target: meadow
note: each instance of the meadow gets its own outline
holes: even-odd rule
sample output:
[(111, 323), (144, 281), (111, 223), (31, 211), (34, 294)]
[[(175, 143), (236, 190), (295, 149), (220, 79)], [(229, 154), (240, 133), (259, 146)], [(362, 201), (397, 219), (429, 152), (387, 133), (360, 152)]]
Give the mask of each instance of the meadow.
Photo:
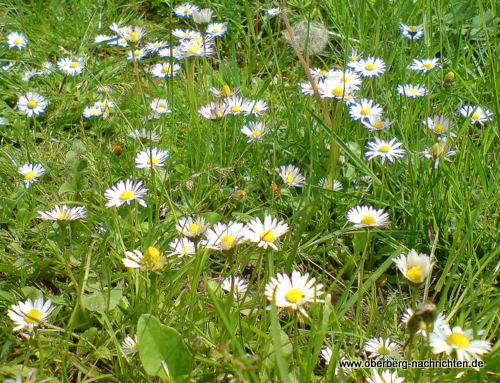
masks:
[[(499, 380), (498, 207), (498, 75), (495, 1), (483, 0), (408, 0), (242, 1), (0, 0), (0, 380), (14, 383), (69, 382), (365, 382), (373, 383), (490, 382)], [(435, 368), (408, 365), (411, 361), (432, 362)]]

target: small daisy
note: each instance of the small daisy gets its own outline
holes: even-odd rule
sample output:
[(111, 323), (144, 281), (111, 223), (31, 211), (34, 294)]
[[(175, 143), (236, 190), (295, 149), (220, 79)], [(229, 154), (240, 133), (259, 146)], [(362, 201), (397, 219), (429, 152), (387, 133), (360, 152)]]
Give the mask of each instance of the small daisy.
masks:
[(434, 161), (434, 168), (437, 168), (441, 160), (444, 160), (449, 162), (452, 160), (449, 158), (457, 153), (455, 150), (452, 150), (448, 147), (446, 137), (439, 137), (438, 142), (427, 148), (423, 151), (419, 153), (429, 159)]
[(422, 97), (427, 95), (428, 91), (424, 85), (420, 84), (416, 84), (414, 85), (410, 84), (406, 84), (404, 85), (399, 85), (398, 84), (397, 89), (400, 94), (411, 98)]
[(53, 63), (49, 61), (45, 61), (41, 66), (37, 74), (40, 76), (44, 75), (48, 75), (52, 74), (52, 69), (54, 65)]
[(359, 88), (353, 84), (349, 84), (338, 79), (333, 77), (327, 79), (323, 81), (318, 84), (318, 92), (322, 98), (334, 98), (344, 100), (349, 102), (353, 102), (354, 100), (355, 93)]
[(196, 253), (196, 248), (193, 242), (185, 237), (176, 239), (169, 243), (170, 252), (169, 252), (168, 256), (171, 257), (175, 256), (179, 257), (183, 257), (192, 256)]
[[(432, 132), (441, 135), (446, 135), (448, 131), (451, 127), (450, 124), (450, 120), (449, 118), (442, 115), (436, 115), (436, 116), (425, 118), (427, 119), (423, 121), (423, 124), (427, 126)], [(450, 134), (450, 136), (454, 136), (454, 134)]]
[[(415, 333), (427, 338), (429, 328), (428, 324), (422, 319), (414, 316), (415, 312), (411, 308), (407, 308), (406, 313), (402, 317), (402, 322), (407, 326), (413, 322), (415, 317), (418, 319), (416, 331)], [(432, 329), (436, 329), (449, 324), (446, 319), (440, 312), (435, 319), (432, 324)]]
[(471, 123), (476, 123), (482, 125), (490, 120), (490, 117), (494, 114), (489, 110), (479, 106), (467, 105), (459, 109), (460, 114), (464, 117), (471, 119)]
[(369, 57), (366, 59), (361, 59), (357, 61), (350, 62), (348, 65), (361, 75), (363, 77), (377, 77), (385, 72), (386, 66), (383, 60), (379, 58), (373, 57)]
[(207, 28), (206, 33), (214, 37), (219, 37), (223, 36), (226, 32), (227, 31), (227, 27), (225, 23), (212, 23), (207, 26)]
[(176, 225), (176, 229), (182, 234), (187, 237), (193, 238), (201, 235), (205, 233), (205, 232), (209, 226), (203, 217), (199, 217), (194, 219), (191, 217), (181, 217)]
[(351, 49), (348, 59), (348, 64), (356, 62), (362, 59), (362, 54), (355, 49)]
[(408, 39), (413, 40), (417, 40), (421, 38), (423, 36), (424, 32), (424, 26), (422, 25), (412, 26), (401, 24), (400, 24), (399, 28), (401, 31), (403, 36)]
[(326, 177), (328, 178), (321, 178), (319, 182), (319, 186), (327, 190), (332, 191), (338, 191), (342, 190), (342, 186), (341, 182), (335, 179), (333, 179)]
[(143, 198), (144, 198), (148, 191), (148, 189), (143, 186), (143, 182), (139, 181), (135, 182), (129, 179), (125, 180), (126, 181), (121, 180), (116, 183), (112, 188), (106, 190), (104, 195), (108, 201), (106, 204), (106, 207), (118, 207), (126, 203), (129, 204), (135, 199), (141, 206), (146, 207), (147, 205)]
[(274, 250), (278, 250), (278, 248), (275, 244), (276, 239), (284, 234), (288, 231), (288, 224), (278, 220), (268, 215), (266, 215), (263, 222), (258, 218), (250, 221), (247, 225), (247, 234), (248, 240), (257, 244), (257, 246), (266, 249), (269, 247), (273, 248)]
[(129, 137), (133, 138), (134, 139), (145, 139), (149, 140), (153, 142), (157, 142), (160, 141), (160, 137), (154, 130), (138, 129), (137, 129), (130, 133), (129, 132)]
[(437, 67), (440, 67), (438, 58), (433, 58), (429, 59), (413, 59), (412, 63), (409, 67), (410, 70), (419, 71), (421, 71), (425, 73), (428, 72)]
[(331, 72), (326, 75), (330, 78), (336, 79), (347, 86), (351, 86), (356, 88), (356, 89), (361, 85), (362, 81), (361, 77), (355, 72), (351, 71), (352, 70), (346, 69), (345, 71), (338, 69)]
[(246, 235), (246, 229), (243, 223), (235, 222), (230, 221), (227, 225), (222, 223), (218, 223), (206, 230), (205, 235), (206, 239), (203, 243), (203, 247), (207, 248), (222, 251), (231, 249), (247, 240)]
[(257, 117), (261, 117), (268, 108), (268, 104), (263, 100), (248, 100), (246, 101), (248, 106), (244, 112), (245, 115), (253, 115)]
[[(301, 89), (301, 93), (308, 96), (312, 96), (314, 94), (313, 87), (312, 87), (310, 82), (306, 81), (307, 82), (301, 82), (297, 85), (299, 85)], [(317, 85), (316, 84), (316, 89), (319, 89)]]
[(372, 118), (378, 118), (383, 114), (383, 109), (379, 105), (374, 103), (373, 100), (367, 99), (361, 99), (360, 101), (351, 105), (349, 109), (349, 113), (350, 117), (354, 120), (366, 120)]
[(126, 39), (117, 36), (113, 39), (111, 40), (106, 44), (109, 45), (113, 46), (115, 45), (123, 48), (127, 48), (129, 45)]
[(153, 76), (158, 78), (173, 77), (177, 75), (181, 68), (179, 64), (175, 63), (158, 63), (153, 66), (150, 71)]
[(31, 184), (39, 180), (37, 179), (42, 176), (46, 171), (46, 169), (42, 166), (38, 164), (25, 164), (20, 167), (19, 166), (18, 173), (21, 174), (24, 178), (24, 182), (26, 187), (29, 188)]
[(371, 376), (367, 378), (367, 383), (403, 383), (405, 382), (405, 378), (398, 375), (397, 371), (395, 371), (391, 372), (390, 370), (386, 370), (379, 373), (377, 369), (372, 369)]
[(87, 212), (85, 206), (80, 206), (70, 207), (66, 205), (61, 205), (63, 206), (56, 205), (53, 210), (45, 211), (38, 211), (40, 219), (46, 220), (67, 221), (82, 219), (87, 217)]
[(369, 161), (377, 157), (381, 157), (381, 164), (384, 164), (386, 158), (390, 162), (395, 162), (395, 159), (401, 158), (405, 155), (405, 150), (399, 147), (403, 144), (397, 141), (395, 137), (389, 141), (383, 140), (376, 138), (372, 141), (367, 143), (367, 150), (365, 154)]
[(121, 345), (121, 349), (122, 355), (126, 357), (130, 355), (132, 355), (138, 352), (137, 333), (134, 337), (128, 336), (125, 338)]
[(94, 39), (94, 43), (99, 44), (105, 42), (109, 42), (116, 39), (118, 37), (114, 36), (105, 34), (98, 34)]
[(347, 216), (348, 221), (354, 224), (354, 227), (387, 227), (390, 223), (389, 217), (387, 213), (385, 213), (383, 209), (376, 209), (370, 206), (360, 205), (352, 208), (348, 211)]
[(382, 119), (381, 116), (374, 116), (366, 119), (366, 118), (361, 120), (363, 127), (370, 131), (378, 131), (383, 130), (389, 128), (392, 124), (394, 122), (388, 119)]
[(320, 82), (325, 80), (332, 76), (334, 71), (333, 69), (312, 68), (311, 68), (310, 73), (313, 78), (316, 82)]
[(94, 104), (86, 107), (85, 108), (83, 112), (83, 117), (88, 118), (94, 117), (98, 117), (103, 115), (103, 111), (99, 104)]
[(216, 120), (220, 119), (230, 113), (230, 109), (226, 103), (218, 101), (213, 101), (208, 104), (201, 107), (198, 111), (199, 115), (204, 118), (209, 119)]
[(226, 98), (225, 102), (229, 111), (229, 114), (236, 115), (244, 113), (247, 114), (248, 111), (252, 109), (248, 102), (243, 98), (235, 95), (235, 96), (230, 97)]
[(281, 13), (281, 11), (279, 7), (274, 7), (276, 8), (271, 8), (266, 10), (267, 14), (272, 17), (279, 16)]
[(400, 254), (400, 258), (394, 259), (394, 261), (400, 271), (407, 279), (416, 284), (419, 284), (425, 281), (429, 276), (431, 272), (434, 262), (432, 262), (429, 256), (421, 253), (419, 254), (412, 248), (407, 255), (403, 254)]
[(192, 16), (193, 20), (196, 24), (206, 24), (210, 23), (213, 14), (213, 10), (209, 8), (205, 8), (197, 10), (193, 10)]
[(198, 42), (194, 40), (186, 40), (181, 42), (180, 49), (184, 57), (209, 57), (215, 54), (214, 44), (208, 39), (206, 39), (205, 44)]
[(278, 174), (282, 179), (284, 183), (288, 186), (303, 187), (305, 179), (304, 175), (303, 175), (298, 167), (288, 164), (290, 165), (283, 165), (278, 168)]
[(168, 101), (169, 100), (158, 98), (154, 98), (150, 104), (150, 106), (152, 110), (155, 115), (161, 115), (171, 113), (170, 105)]
[(38, 75), (38, 70), (33, 68), (34, 69), (29, 69), (23, 72), (21, 79), (24, 82), (29, 82), (31, 79), (33, 77), (37, 75)]
[(118, 28), (116, 32), (117, 32), (118, 36), (128, 41), (133, 43), (137, 43), (139, 41), (145, 36), (146, 32), (145, 28), (134, 26), (136, 27), (130, 26), (126, 26), (124, 27)]
[(235, 276), (237, 277), (230, 276), (223, 281), (220, 286), (222, 290), (233, 293), (236, 296), (244, 294), (247, 290), (248, 286), (247, 282), (243, 279), (239, 277)]
[(259, 140), (267, 133), (266, 126), (261, 122), (257, 122), (251, 121), (241, 128), (241, 132), (249, 138), (247, 142), (248, 143)]
[(168, 158), (169, 152), (166, 150), (162, 150), (155, 147), (142, 151), (137, 154), (135, 159), (136, 167), (140, 169), (145, 168), (160, 167), (164, 166), (164, 161)]
[(42, 322), (46, 321), (51, 312), (55, 309), (50, 299), (44, 302), (43, 298), (39, 298), (34, 301), (28, 299), (24, 302), (19, 301), (17, 305), (12, 305), (7, 314), (10, 319), (14, 322), (15, 326), (13, 330), (15, 332), (26, 328), (29, 333)]
[(7, 379), (2, 382), (4, 383), (42, 383), (51, 381), (55, 381), (53, 377), (40, 380), (36, 380), (38, 379), (38, 369), (34, 368), (36, 369), (31, 370), (26, 376), (26, 380), (23, 380), (22, 373), (17, 371), (16, 374), (16, 379)]
[(446, 353), (448, 355), (454, 355), (458, 360), (462, 361), (481, 360), (480, 355), (487, 354), (491, 349), (490, 341), (474, 339), (473, 330), (471, 329), (463, 331), (461, 327), (457, 326), (452, 329), (447, 325), (434, 329), (434, 330), (430, 337), (430, 345), (432, 348), (434, 354)]
[(67, 56), (66, 58), (62, 58), (58, 60), (57, 65), (62, 72), (67, 75), (71, 76), (75, 76), (81, 74), (85, 66), (85, 61), (83, 57), (72, 58)]
[(185, 29), (177, 28), (172, 30), (172, 35), (175, 37), (185, 40), (193, 40), (197, 41), (199, 40), (203, 41), (202, 35), (200, 32), (193, 30), (189, 29)]
[(7, 35), (7, 43), (10, 49), (11, 48), (18, 48), (16, 49), (21, 50), (23, 49), (28, 45), (28, 41), (26, 37), (21, 33), (17, 32), (12, 32)]
[[(332, 349), (328, 347), (326, 347), (322, 349), (321, 348), (320, 355), (324, 360), (327, 366), (330, 364), (333, 353)], [(341, 367), (337, 365), (334, 372), (335, 375), (338, 376), (340, 372), (340, 370), (343, 370), (345, 374), (346, 373), (352, 369), (349, 367)], [(345, 363), (346, 364), (348, 364), (348, 360), (345, 356), (341, 356), (339, 362), (341, 361)]]
[(165, 264), (166, 260), (163, 254), (155, 247), (149, 246), (143, 255), (140, 250), (126, 251), (126, 258), (122, 258), (122, 262), (125, 267), (130, 268), (136, 268), (145, 271), (155, 271), (161, 269)]
[(159, 51), (160, 50), (165, 48), (168, 47), (168, 43), (164, 41), (159, 40), (155, 40), (146, 44), (145, 49), (150, 53), (158, 53)]
[(239, 93), (240, 88), (236, 87), (232, 89), (226, 84), (219, 90), (219, 89), (215, 87), (210, 87), (209, 92), (213, 94), (215, 97), (220, 98), (224, 98), (228, 97), (233, 96)]
[(33, 117), (34, 115), (38, 115), (44, 112), (48, 104), (47, 100), (39, 94), (31, 91), (19, 97), (18, 104), (17, 106), (20, 111), (25, 114), (29, 117)]
[(267, 283), (265, 289), (265, 295), (270, 302), (274, 300), (277, 307), (281, 307), (290, 308), (294, 310), (298, 310), (307, 317), (307, 314), (302, 306), (308, 303), (324, 303), (324, 300), (318, 299), (318, 296), (324, 293), (322, 284), (315, 284), (315, 278), (309, 278), (308, 274), (303, 275), (298, 271), (293, 271), (291, 277), (285, 274), (278, 273), (276, 277), (271, 278), (270, 282)]
[(127, 52), (127, 60), (130, 61), (139, 61), (147, 55), (147, 51), (146, 50), (141, 48), (138, 48), (131, 51)]
[(191, 17), (193, 14), (193, 12), (199, 10), (199, 9), (200, 8), (195, 5), (188, 3), (186, 3), (179, 6), (174, 9), (174, 13), (176, 16), (183, 17)]
[(371, 359), (380, 360), (385, 360), (398, 359), (400, 356), (400, 351), (401, 347), (396, 343), (391, 341), (390, 338), (385, 338), (387, 339), (381, 337), (377, 338), (370, 338), (367, 342), (364, 347), (364, 351), (368, 353), (368, 357)]

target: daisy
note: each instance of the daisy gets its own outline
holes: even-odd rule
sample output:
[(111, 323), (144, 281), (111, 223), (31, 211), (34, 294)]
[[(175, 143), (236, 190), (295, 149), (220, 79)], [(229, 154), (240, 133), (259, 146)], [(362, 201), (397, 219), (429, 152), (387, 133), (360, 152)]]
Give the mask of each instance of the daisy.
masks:
[(439, 354), (444, 352), (448, 355), (454, 354), (458, 360), (462, 361), (481, 360), (479, 356), (488, 353), (491, 349), (490, 341), (474, 339), (473, 329), (465, 330), (458, 326), (451, 329), (449, 325), (446, 325), (435, 329), (430, 336), (430, 345), (432, 348), (434, 354)]
[(395, 159), (402, 158), (406, 150), (399, 148), (403, 144), (397, 141), (395, 137), (389, 141), (382, 140), (374, 137), (374, 141), (368, 142), (367, 147), (368, 151), (364, 152), (369, 161), (377, 157), (381, 157), (381, 164), (384, 164), (386, 158), (388, 160), (394, 163)]
[(290, 165), (283, 165), (278, 168), (278, 174), (282, 179), (284, 183), (288, 186), (301, 187), (304, 185), (305, 178), (298, 167), (288, 164)]
[(215, 97), (220, 98), (224, 98), (232, 96), (238, 94), (240, 89), (239, 87), (236, 87), (232, 89), (226, 84), (219, 90), (219, 89), (215, 87), (210, 87), (209, 92), (213, 94)]
[(117, 36), (115, 36), (104, 34), (98, 34), (94, 39), (94, 43), (99, 44), (104, 42), (108, 42), (117, 39)]
[(208, 8), (193, 10), (192, 15), (193, 21), (197, 24), (206, 24), (210, 23), (213, 14), (213, 10), (209, 8)]
[(212, 23), (207, 26), (207, 28), (206, 33), (214, 37), (219, 37), (223, 36), (226, 32), (227, 31), (227, 27), (225, 23)]
[(367, 99), (362, 99), (357, 103), (352, 104), (349, 109), (349, 113), (350, 117), (354, 120), (361, 120), (361, 121), (372, 118), (378, 118), (383, 114), (383, 109), (378, 104), (374, 104), (373, 100)]
[(169, 77), (173, 77), (177, 75), (181, 68), (179, 64), (175, 63), (157, 63), (152, 67), (150, 71), (154, 78), (155, 77), (162, 78)]
[(406, 313), (402, 317), (402, 321), (408, 328), (415, 324), (416, 328), (414, 333), (418, 334), (424, 337), (428, 337), (428, 330), (436, 329), (449, 324), (446, 319), (440, 312), (436, 318), (432, 323), (432, 327), (430, 329), (428, 324), (422, 317), (415, 315), (415, 312), (411, 308), (407, 308)]
[(309, 278), (309, 274), (301, 275), (300, 271), (292, 271), (291, 277), (285, 274), (278, 273), (276, 277), (271, 278), (270, 282), (267, 283), (265, 289), (265, 295), (269, 301), (274, 301), (277, 307), (283, 307), (298, 310), (307, 317), (307, 314), (302, 306), (310, 302), (313, 303), (323, 303), (325, 301), (317, 298), (322, 294), (323, 284), (315, 284), (315, 278)]
[(314, 80), (317, 82), (323, 81), (332, 76), (334, 71), (333, 69), (312, 68), (311, 68), (310, 73)]
[(7, 43), (10, 49), (11, 48), (18, 48), (16, 49), (21, 50), (23, 49), (28, 45), (28, 41), (26, 37), (22, 33), (16, 32), (12, 32), (7, 35)]
[(471, 119), (471, 123), (476, 123), (482, 125), (490, 120), (490, 117), (494, 114), (489, 110), (479, 106), (467, 105), (459, 109), (460, 114), (464, 117)]
[(29, 117), (33, 117), (34, 115), (38, 115), (44, 112), (48, 104), (47, 100), (42, 96), (38, 93), (29, 91), (26, 94), (19, 97), (18, 104), (17, 106), (20, 111), (25, 114)]
[(244, 294), (247, 290), (248, 286), (247, 282), (243, 279), (239, 277), (235, 276), (237, 277), (230, 276), (223, 281), (220, 286), (222, 290), (232, 293), (236, 296)]
[(183, 17), (191, 17), (193, 14), (193, 12), (199, 10), (199, 9), (200, 8), (195, 5), (188, 3), (186, 3), (179, 6), (174, 9), (174, 13), (176, 16)]
[[(321, 348), (320, 355), (325, 361), (326, 365), (330, 364), (333, 353), (332, 349), (328, 347), (326, 347), (322, 349)], [(346, 373), (352, 369), (349, 367), (342, 367), (338, 364), (335, 369), (334, 373), (337, 377), (341, 371), (339, 370), (343, 370), (345, 374)], [(339, 362), (343, 362), (344, 364), (348, 364), (348, 360), (345, 356), (341, 356)]]
[(243, 223), (235, 222), (230, 221), (227, 225), (220, 223), (215, 224), (212, 228), (207, 229), (205, 233), (206, 240), (203, 242), (203, 246), (206, 248), (222, 251), (231, 249), (247, 240), (246, 235), (246, 229)]
[(354, 227), (387, 227), (390, 223), (389, 217), (387, 213), (385, 213), (383, 209), (376, 209), (370, 206), (360, 205), (352, 208), (348, 211), (347, 216), (348, 221), (354, 224)]
[(351, 49), (350, 53), (348, 58), (348, 66), (350, 66), (349, 64), (352, 63), (356, 62), (362, 59), (362, 54), (357, 51), (357, 49)]
[(321, 178), (319, 182), (319, 186), (327, 190), (332, 191), (338, 191), (342, 190), (342, 186), (341, 182), (335, 179), (332, 179), (328, 177), (326, 178)]
[(406, 84), (404, 85), (399, 85), (398, 84), (397, 89), (400, 94), (411, 98), (422, 97), (428, 94), (428, 91), (424, 85), (420, 84), (416, 84), (414, 85), (410, 84)]
[(66, 205), (60, 206), (56, 204), (53, 210), (45, 211), (38, 211), (40, 219), (46, 220), (67, 221), (82, 219), (87, 217), (87, 212), (85, 206), (80, 206), (70, 207)]
[(162, 150), (155, 147), (140, 152), (137, 154), (135, 159), (136, 167), (140, 169), (145, 168), (151, 168), (156, 166), (160, 167), (164, 166), (164, 161), (168, 158), (169, 152), (166, 150)]
[(21, 78), (22, 81), (24, 82), (28, 82), (30, 81), (32, 77), (36, 76), (38, 74), (38, 70), (33, 68), (34, 69), (29, 69), (25, 71), (24, 72)]
[(181, 217), (176, 225), (176, 229), (182, 234), (187, 237), (193, 238), (198, 237), (206, 231), (209, 226), (203, 217), (199, 217), (194, 219), (191, 217)]
[(428, 72), (437, 67), (440, 67), (438, 58), (433, 58), (429, 59), (413, 59), (412, 63), (409, 67), (410, 70), (419, 71), (421, 71), (425, 73)]
[(170, 105), (169, 104), (168, 100), (159, 98), (154, 98), (150, 104), (150, 106), (152, 110), (155, 115), (161, 115), (171, 113)]
[(266, 10), (267, 14), (272, 17), (279, 16), (281, 13), (281, 11), (279, 7), (274, 7), (276, 8), (271, 8)]
[(229, 97), (225, 100), (227, 107), (229, 111), (229, 114), (236, 115), (244, 113), (247, 114), (248, 111), (251, 110), (251, 107), (247, 101), (241, 97), (234, 95), (236, 96)]
[(85, 66), (85, 61), (83, 57), (79, 57), (75, 58), (65, 57), (67, 58), (62, 58), (58, 60), (57, 65), (62, 72), (67, 75), (71, 76), (75, 76), (81, 74)]
[(197, 31), (189, 29), (183, 29), (177, 28), (172, 30), (172, 35), (175, 37), (186, 40), (193, 40), (197, 41), (199, 40), (203, 41), (201, 33)]
[(266, 127), (265, 127), (264, 123), (251, 121), (246, 125), (245, 125), (241, 128), (241, 132), (249, 138), (247, 142), (248, 143), (259, 140), (267, 133)]
[(418, 254), (415, 249), (411, 249), (407, 255), (403, 254), (400, 254), (399, 258), (395, 259), (394, 260), (399, 270), (407, 279), (414, 283), (418, 284), (424, 282), (431, 273), (434, 262), (431, 262), (431, 258), (427, 255), (423, 254)]
[(377, 77), (385, 72), (386, 66), (383, 60), (379, 58), (373, 57), (369, 57), (366, 59), (361, 59), (357, 61), (350, 62), (348, 65), (361, 75), (363, 77)]
[(127, 60), (130, 61), (134, 61), (138, 62), (139, 61), (147, 55), (147, 51), (146, 50), (141, 48), (138, 48), (131, 51), (127, 52)]
[(111, 45), (111, 46), (115, 45), (123, 48), (127, 48), (129, 45), (126, 39), (118, 36), (116, 36), (116, 37), (108, 42), (107, 45)]
[(388, 119), (382, 119), (381, 116), (373, 116), (361, 120), (363, 127), (370, 131), (378, 131), (383, 130), (389, 128), (391, 124), (394, 122)]
[(129, 137), (133, 138), (134, 139), (145, 139), (149, 140), (153, 142), (157, 142), (160, 140), (160, 136), (153, 130), (139, 129), (137, 129), (130, 133), (129, 132)]
[(121, 349), (122, 355), (126, 357), (130, 355), (134, 354), (138, 352), (138, 350), (137, 333), (134, 337), (128, 336), (125, 338), (121, 345)]
[(457, 153), (455, 150), (451, 150), (447, 145), (446, 137), (439, 137), (438, 142), (427, 148), (423, 151), (419, 153), (429, 159), (434, 161), (434, 168), (438, 167), (440, 161), (444, 159), (444, 160), (449, 162), (452, 160), (449, 158)]
[[(423, 121), (423, 124), (427, 126), (432, 132), (441, 135), (446, 135), (448, 131), (450, 128), (450, 120), (449, 118), (442, 115), (436, 115), (436, 116), (425, 118), (427, 119)], [(454, 134), (450, 134), (450, 136), (454, 136)]]
[(258, 217), (248, 223), (247, 224), (247, 234), (248, 240), (257, 244), (257, 246), (266, 249), (269, 247), (273, 248), (274, 250), (278, 250), (278, 248), (275, 244), (276, 239), (286, 233), (289, 229), (288, 224), (278, 220), (268, 215), (266, 215), (263, 223)]
[(141, 206), (146, 207), (147, 205), (143, 198), (148, 193), (148, 189), (143, 186), (143, 182), (139, 181), (135, 182), (129, 179), (125, 180), (126, 181), (121, 180), (116, 183), (112, 188), (106, 190), (104, 195), (107, 200), (106, 207), (118, 207), (126, 203), (130, 205), (131, 201), (136, 200)]
[(355, 93), (358, 89), (358, 87), (352, 84), (349, 84), (338, 79), (333, 77), (323, 81), (318, 84), (318, 92), (321, 98), (334, 98), (344, 100), (349, 102), (353, 102), (354, 100)]
[(168, 43), (164, 41), (159, 40), (155, 40), (146, 44), (145, 49), (150, 53), (157, 53), (161, 49), (168, 47)]
[(263, 100), (247, 100), (246, 102), (248, 107), (244, 111), (244, 115), (248, 115), (252, 114), (257, 117), (261, 117), (266, 110), (268, 109), (268, 104)]
[(103, 115), (103, 111), (100, 106), (101, 105), (95, 104), (91, 105), (86, 107), (85, 108), (83, 112), (83, 117), (88, 118), (94, 117), (98, 117)]
[(55, 309), (50, 299), (44, 302), (43, 298), (39, 298), (34, 301), (28, 299), (24, 302), (19, 301), (17, 305), (12, 305), (7, 314), (10, 319), (14, 322), (15, 326), (13, 330), (15, 332), (26, 328), (29, 333), (42, 322), (46, 321), (51, 312)]
[[(301, 93), (305, 95), (310, 96), (314, 94), (314, 92), (312, 86), (310, 82), (306, 81), (307, 82), (301, 82), (297, 85), (299, 85), (301, 89)], [(319, 89), (318, 85), (316, 85), (316, 89), (320, 90)]]
[(42, 166), (38, 164), (25, 164), (20, 167), (19, 166), (18, 173), (21, 174), (24, 178), (24, 182), (26, 187), (29, 188), (31, 184), (37, 181), (39, 177), (43, 175), (46, 171), (46, 169)]
[(421, 38), (423, 36), (424, 32), (424, 26), (422, 25), (412, 26), (401, 24), (400, 24), (399, 28), (401, 31), (403, 36), (408, 39), (413, 40), (417, 40)]
[(122, 262), (125, 267), (130, 268), (136, 268), (145, 271), (155, 271), (160, 269), (164, 266), (166, 261), (160, 250), (155, 247), (149, 246), (143, 255), (140, 250), (126, 251), (126, 258), (122, 258)]
[(327, 74), (328, 78), (336, 79), (342, 83), (346, 84), (346, 86), (351, 86), (356, 88), (357, 89), (361, 85), (362, 81), (361, 77), (355, 72), (351, 71), (352, 70), (346, 69), (345, 71), (338, 69)]
[(378, 360), (385, 360), (398, 359), (400, 356), (400, 351), (401, 347), (395, 342), (391, 342), (390, 338), (385, 338), (380, 337), (378, 338), (370, 338), (367, 342), (364, 347), (364, 351), (368, 353), (368, 358)]
[(217, 101), (213, 101), (208, 104), (201, 107), (198, 111), (199, 115), (207, 119), (217, 120), (229, 114), (230, 110), (227, 104), (223, 102)]
[(41, 66), (37, 73), (39, 76), (44, 75), (48, 75), (52, 74), (52, 69), (54, 64), (50, 61), (45, 61)]
[(382, 371), (380, 374), (377, 369), (372, 369), (371, 376), (367, 378), (367, 382), (370, 383), (403, 383), (405, 382), (405, 378), (398, 375), (397, 371), (392, 372), (388, 370)]
[(175, 239), (175, 240), (169, 243), (170, 253), (169, 251), (169, 256), (185, 257), (194, 255), (196, 253), (196, 249), (194, 243), (185, 237)]
[(145, 36), (146, 32), (145, 28), (134, 26), (136, 27), (130, 26), (126, 26), (124, 27), (118, 28), (116, 32), (117, 32), (118, 36), (128, 41), (133, 43), (137, 43), (139, 41)]
[(209, 40), (207, 39), (204, 44), (193, 40), (186, 40), (181, 42), (180, 49), (184, 57), (190, 57), (194, 56), (199, 57), (207, 57), (211, 56), (215, 54), (214, 44)]
[(51, 381), (55, 381), (53, 377), (40, 380), (36, 380), (38, 379), (38, 369), (34, 368), (36, 369), (31, 370), (26, 376), (26, 380), (23, 380), (22, 373), (21, 373), (17, 371), (16, 374), (16, 379), (7, 379), (2, 382), (5, 383), (42, 383)]

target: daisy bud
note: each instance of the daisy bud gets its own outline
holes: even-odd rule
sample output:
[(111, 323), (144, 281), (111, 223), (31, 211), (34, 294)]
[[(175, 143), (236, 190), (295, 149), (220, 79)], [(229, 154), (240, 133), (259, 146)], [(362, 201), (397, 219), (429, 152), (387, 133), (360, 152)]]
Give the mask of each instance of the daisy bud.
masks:
[(451, 71), (447, 73), (444, 78), (444, 84), (449, 86), (454, 84), (455, 79), (455, 75), (454, 72)]
[(214, 11), (209, 8), (205, 8), (198, 11), (198, 10), (193, 11), (193, 21), (197, 24), (206, 24), (210, 23), (213, 12)]

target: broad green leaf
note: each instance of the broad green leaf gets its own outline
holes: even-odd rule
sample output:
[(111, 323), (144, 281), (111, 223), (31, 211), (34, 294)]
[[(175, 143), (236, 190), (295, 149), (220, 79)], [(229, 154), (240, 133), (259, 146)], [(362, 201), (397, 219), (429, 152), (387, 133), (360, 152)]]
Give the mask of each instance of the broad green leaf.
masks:
[(114, 309), (118, 304), (122, 297), (122, 289), (113, 289), (109, 292), (109, 296), (107, 290), (84, 295), (82, 298), (82, 303), (88, 310), (101, 313)]

